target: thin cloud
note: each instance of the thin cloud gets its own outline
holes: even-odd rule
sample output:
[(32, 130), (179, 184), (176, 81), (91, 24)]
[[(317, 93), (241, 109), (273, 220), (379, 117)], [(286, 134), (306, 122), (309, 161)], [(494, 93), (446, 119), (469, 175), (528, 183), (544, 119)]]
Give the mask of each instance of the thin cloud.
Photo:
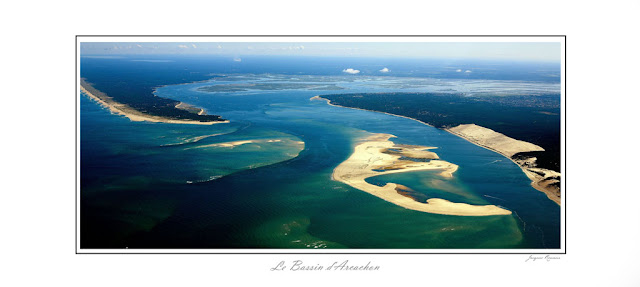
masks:
[(472, 73), (472, 71), (470, 70), (466, 70), (465, 73)]
[(455, 71), (459, 73), (463, 71), (461, 69), (457, 69), (457, 70)]
[(178, 45), (178, 48), (184, 49), (188, 49), (188, 46), (184, 45)]
[(346, 68), (348, 69), (344, 69), (342, 72), (350, 74), (356, 74), (360, 73), (360, 70), (353, 69), (351, 68)]

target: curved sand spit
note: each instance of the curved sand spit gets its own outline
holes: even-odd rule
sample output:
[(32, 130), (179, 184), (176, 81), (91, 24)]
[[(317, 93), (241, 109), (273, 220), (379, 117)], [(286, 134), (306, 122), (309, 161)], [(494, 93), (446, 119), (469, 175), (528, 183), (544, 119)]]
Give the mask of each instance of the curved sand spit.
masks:
[[(402, 207), (413, 210), (437, 214), (469, 216), (510, 215), (511, 211), (492, 205), (472, 205), (464, 203), (456, 203), (437, 198), (428, 199), (427, 203), (419, 202), (400, 193), (400, 186), (394, 183), (388, 183), (382, 187), (366, 183), (365, 178), (386, 174), (424, 170), (443, 170), (439, 175), (450, 178), (459, 166), (439, 159), (436, 153), (426, 151), (434, 147), (396, 145), (388, 139), (394, 135), (384, 134), (375, 134), (356, 146), (353, 154), (345, 161), (335, 168), (332, 175), (333, 179), (344, 183)], [(430, 161), (400, 160), (401, 156), (410, 156)]]
[[(181, 120), (169, 119), (164, 117), (148, 115), (138, 111), (124, 104), (115, 101), (104, 94), (100, 95), (96, 95), (88, 90), (89, 89), (96, 91), (86, 82), (82, 81), (80, 88), (84, 93), (104, 107), (108, 108), (113, 114), (123, 115), (133, 121), (140, 121), (157, 122), (181, 124), (187, 124), (210, 125), (221, 123), (229, 123), (229, 121), (219, 121), (203, 122), (191, 120)], [(180, 106), (183, 103), (179, 103), (176, 107)]]

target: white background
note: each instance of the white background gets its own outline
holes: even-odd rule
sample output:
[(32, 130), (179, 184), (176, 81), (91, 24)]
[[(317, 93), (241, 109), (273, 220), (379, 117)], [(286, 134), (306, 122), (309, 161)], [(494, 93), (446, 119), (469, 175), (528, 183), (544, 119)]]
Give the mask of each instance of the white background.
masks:
[[(450, 286), (640, 286), (637, 260), (640, 256), (639, 189), (636, 183), (636, 138), (639, 50), (637, 31), (640, 3), (636, 1), (581, 2), (576, 6), (555, 1), (467, 1), (437, 3), (398, 1), (377, 3), (372, 1), (235, 1), (231, 4), (211, 1), (182, 1), (165, 4), (137, 1), (101, 1), (94, 4), (75, 2), (13, 2), (4, 5), (0, 22), (4, 36), (0, 46), (2, 61), (2, 171), (0, 219), (0, 243), (2, 247), (0, 286), (189, 286), (245, 285), (324, 286), (328, 284)], [(568, 171), (563, 176), (567, 183), (567, 254), (552, 262), (525, 262), (527, 255), (76, 255), (74, 235), (75, 189), (74, 175), (75, 37), (79, 34), (208, 35), (231, 34), (321, 34), (490, 35), (567, 34), (567, 131)], [(269, 272), (280, 260), (298, 260), (314, 265), (349, 259), (353, 264), (371, 262), (382, 267), (379, 272)]]

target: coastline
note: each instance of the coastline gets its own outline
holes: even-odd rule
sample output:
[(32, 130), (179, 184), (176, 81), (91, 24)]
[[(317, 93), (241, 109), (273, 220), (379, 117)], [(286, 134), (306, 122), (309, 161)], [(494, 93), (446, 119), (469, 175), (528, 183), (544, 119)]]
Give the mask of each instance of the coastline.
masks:
[(328, 99), (324, 98), (320, 96), (315, 96), (309, 99), (312, 100), (324, 100), (326, 101), (328, 105), (336, 107), (346, 108), (358, 110), (367, 111), (385, 114), (388, 115), (407, 119), (419, 122), (419, 123), (432, 127), (435, 127), (425, 122), (412, 118), (405, 116), (393, 114), (385, 112), (378, 111), (359, 108), (340, 106), (341, 105), (334, 104)]
[[(187, 124), (210, 125), (222, 123), (229, 123), (229, 120), (221, 121), (214, 121), (204, 122), (192, 120), (184, 120), (172, 119), (160, 116), (151, 115), (140, 112), (126, 105), (113, 100), (112, 98), (94, 88), (83, 79), (81, 79), (80, 90), (91, 99), (95, 101), (102, 106), (110, 110), (112, 114), (122, 115), (128, 118), (132, 121), (138, 122), (140, 121), (157, 122), (177, 124)], [(94, 90), (96, 94), (92, 93), (89, 89)], [(181, 101), (177, 106), (183, 104)], [(203, 109), (200, 110), (204, 113)]]
[[(559, 189), (554, 188), (548, 184), (544, 184), (551, 177), (560, 177), (560, 173), (550, 170), (538, 168), (531, 168), (527, 166), (530, 162), (524, 161), (519, 162), (513, 159), (505, 153), (501, 151), (482, 144), (474, 139), (466, 137), (450, 130), (451, 129), (441, 129), (462, 138), (473, 144), (497, 153), (507, 158), (520, 167), (522, 171), (531, 181), (531, 186), (535, 189), (543, 193), (551, 200), (561, 206), (561, 194)], [(381, 113), (389, 115), (413, 120), (433, 128), (434, 126), (416, 119), (400, 115), (391, 114), (386, 112), (357, 108), (343, 106), (331, 103), (331, 101), (318, 95), (309, 99), (312, 100), (325, 100), (329, 106), (353, 109)]]
[[(439, 175), (443, 177), (452, 177), (459, 166), (439, 159), (436, 153), (426, 151), (435, 147), (411, 146), (397, 145), (388, 139), (396, 136), (388, 134), (375, 134), (366, 138), (354, 148), (354, 152), (350, 157), (335, 168), (332, 174), (332, 180), (339, 181), (401, 207), (412, 210), (436, 214), (463, 216), (511, 215), (510, 211), (494, 205), (474, 205), (463, 203), (457, 203), (438, 198), (431, 198), (424, 202), (420, 202), (409, 196), (403, 191), (408, 188), (394, 183), (388, 183), (382, 187), (368, 183), (365, 179), (376, 176), (388, 174), (414, 171), (435, 170), (441, 171)], [(402, 156), (413, 155), (422, 152), (420, 158), (429, 161), (420, 161), (402, 160)]]

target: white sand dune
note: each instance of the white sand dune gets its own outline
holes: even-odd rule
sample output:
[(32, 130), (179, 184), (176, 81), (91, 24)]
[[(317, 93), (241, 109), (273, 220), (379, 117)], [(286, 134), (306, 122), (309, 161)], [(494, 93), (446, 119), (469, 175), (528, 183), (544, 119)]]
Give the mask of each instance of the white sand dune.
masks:
[(542, 147), (523, 141), (514, 139), (484, 127), (473, 124), (463, 124), (455, 127), (446, 129), (449, 132), (466, 139), (476, 144), (495, 151), (510, 158), (514, 155), (521, 152), (540, 151), (545, 151)]

